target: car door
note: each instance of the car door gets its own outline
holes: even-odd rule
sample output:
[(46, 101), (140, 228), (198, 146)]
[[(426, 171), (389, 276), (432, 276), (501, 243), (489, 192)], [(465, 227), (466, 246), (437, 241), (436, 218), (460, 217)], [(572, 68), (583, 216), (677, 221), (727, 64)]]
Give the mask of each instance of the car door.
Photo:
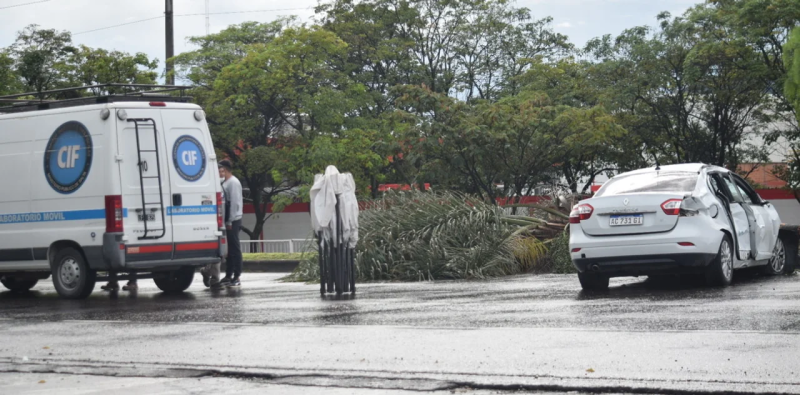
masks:
[[(741, 242), (740, 251), (743, 251), (746, 246), (749, 254), (740, 256), (742, 260), (754, 258), (757, 251), (756, 243), (757, 239), (757, 231), (758, 227), (755, 214), (751, 206), (746, 202), (734, 180), (730, 174), (721, 174), (723, 181), (735, 201), (731, 204), (732, 212), (735, 212), (734, 217), (737, 224), (737, 233)], [(745, 245), (745, 240), (742, 235), (747, 234), (747, 240)]]
[(732, 221), (732, 225), (735, 236), (738, 255), (740, 260), (747, 260), (752, 250), (751, 237), (749, 226), (749, 220), (747, 214), (742, 206), (742, 199), (735, 187), (735, 183), (723, 173), (710, 173), (712, 183), (717, 190), (718, 197), (722, 202)]
[(760, 197), (745, 180), (736, 175), (732, 175), (737, 187), (745, 202), (753, 211), (755, 218), (756, 228), (755, 230), (756, 260), (763, 260), (771, 258), (773, 254), (773, 249), (777, 239), (780, 222), (777, 212), (772, 205), (768, 202), (763, 201)]

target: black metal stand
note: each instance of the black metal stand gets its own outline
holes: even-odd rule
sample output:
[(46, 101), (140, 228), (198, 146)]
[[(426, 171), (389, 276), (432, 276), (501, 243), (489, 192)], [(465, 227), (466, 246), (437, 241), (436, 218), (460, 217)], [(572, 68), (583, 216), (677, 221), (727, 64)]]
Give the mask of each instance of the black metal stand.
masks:
[(340, 200), (337, 194), (336, 212), (333, 227), (336, 234), (335, 239), (323, 239), (323, 232), (317, 232), (316, 237), (318, 244), (318, 255), (320, 274), (320, 292), (323, 296), (327, 293), (336, 293), (338, 296), (345, 292), (349, 292), (354, 295), (356, 291), (355, 280), (354, 259), (355, 253), (354, 249), (349, 247), (348, 241), (344, 240), (342, 232), (343, 226), (340, 214)]

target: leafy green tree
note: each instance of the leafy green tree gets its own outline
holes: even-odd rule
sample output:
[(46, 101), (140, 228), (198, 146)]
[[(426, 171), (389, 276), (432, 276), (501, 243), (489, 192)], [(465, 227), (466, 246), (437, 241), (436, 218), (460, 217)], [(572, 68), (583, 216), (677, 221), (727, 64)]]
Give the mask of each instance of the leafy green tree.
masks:
[(0, 51), (0, 95), (12, 94), (19, 92), (20, 86), (19, 78), (13, 68), (14, 60), (9, 54), (3, 51)]
[(56, 88), (65, 82), (65, 71), (70, 56), (76, 53), (77, 49), (72, 45), (71, 34), (67, 32), (59, 32), (54, 29), (40, 29), (38, 25), (30, 25), (18, 33), (15, 43), (10, 46), (9, 51), (14, 60), (14, 69), (23, 82), (23, 88), (29, 92), (40, 92)]
[(787, 77), (785, 83), (784, 90), (786, 98), (795, 110), (798, 122), (800, 122), (800, 26), (791, 32), (791, 37), (784, 48), (784, 61), (787, 72)]
[[(137, 53), (133, 55), (119, 51), (110, 51), (103, 49), (93, 49), (86, 46), (81, 46), (69, 57), (65, 71), (65, 78), (72, 86), (84, 86), (113, 83), (132, 84), (155, 84), (158, 76), (156, 70), (158, 66), (158, 59), (150, 60), (145, 53)], [(111, 88), (108, 93), (119, 93), (115, 88)]]
[(736, 168), (739, 163), (762, 160), (765, 155), (764, 147), (748, 145), (747, 140), (752, 130), (759, 130), (770, 122), (771, 104), (763, 85), (758, 78), (766, 72), (753, 50), (727, 34), (727, 30), (713, 19), (692, 14), (703, 10), (694, 9), (687, 17), (672, 17), (667, 13), (659, 14), (660, 28), (652, 33), (645, 27), (626, 30), (612, 45), (609, 39), (593, 40), (588, 47), (604, 64), (602, 69), (615, 96), (613, 100), (621, 118), (631, 123), (623, 125), (633, 133), (639, 133), (637, 137), (644, 145), (639, 151), (649, 152), (660, 157), (662, 163), (699, 161)]
[(215, 80), (206, 108), (210, 119), (214, 120), (215, 145), (226, 155), (230, 157), (250, 189), (250, 197), (255, 208), (256, 224), (253, 229), (243, 229), (251, 237), (258, 236), (265, 221), (267, 201), (263, 199), (264, 189), (287, 189), (312, 180), (314, 172), (324, 170), (307, 166), (309, 162), (308, 148), (318, 135), (336, 136), (342, 129), (354, 101), (361, 97), (362, 87), (350, 82), (339, 70), (341, 61), (346, 53), (346, 44), (333, 34), (321, 28), (286, 28), (271, 41), (265, 44), (254, 44), (242, 59), (223, 68)]

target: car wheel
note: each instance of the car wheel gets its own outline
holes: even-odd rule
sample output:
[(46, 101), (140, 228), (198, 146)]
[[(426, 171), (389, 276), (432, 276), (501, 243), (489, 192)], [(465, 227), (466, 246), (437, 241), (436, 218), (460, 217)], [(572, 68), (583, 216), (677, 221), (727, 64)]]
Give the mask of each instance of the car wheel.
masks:
[(38, 283), (37, 279), (28, 280), (19, 279), (12, 277), (1, 277), (0, 281), (6, 288), (14, 292), (22, 292), (27, 291), (34, 287)]
[(770, 259), (768, 263), (763, 269), (764, 272), (770, 275), (778, 275), (783, 273), (786, 267), (786, 255), (787, 257), (785, 246), (783, 240), (779, 237), (776, 241), (775, 246), (773, 250), (773, 255)]
[(609, 285), (609, 276), (593, 273), (578, 273), (578, 277), (583, 290), (592, 291), (597, 291), (604, 290), (608, 289)]
[(181, 267), (180, 269), (162, 274), (163, 275), (154, 276), (153, 279), (157, 287), (167, 293), (179, 293), (184, 291), (189, 288), (193, 281), (195, 272), (194, 267)]
[(709, 266), (706, 276), (708, 283), (715, 286), (727, 286), (731, 283), (733, 275), (733, 248), (729, 237), (726, 234), (723, 238), (719, 248), (718, 254)]
[(79, 251), (73, 248), (63, 248), (55, 256), (52, 269), (53, 281), (55, 287), (60, 296), (69, 299), (82, 299), (88, 297), (93, 291), (96, 281), (96, 271), (90, 269), (82, 255)]
[(781, 240), (784, 246), (785, 258), (784, 268), (783, 273), (788, 275), (794, 273), (796, 269), (798, 257), (798, 246), (797, 239), (793, 237), (780, 237), (779, 240)]

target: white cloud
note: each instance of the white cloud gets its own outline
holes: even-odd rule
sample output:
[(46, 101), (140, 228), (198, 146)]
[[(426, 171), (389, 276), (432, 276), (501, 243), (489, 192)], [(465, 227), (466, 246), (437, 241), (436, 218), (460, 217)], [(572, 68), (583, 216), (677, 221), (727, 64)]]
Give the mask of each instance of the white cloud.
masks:
[(571, 28), (572, 26), (572, 24), (568, 22), (561, 22), (563, 23), (556, 24), (555, 27), (558, 28)]

